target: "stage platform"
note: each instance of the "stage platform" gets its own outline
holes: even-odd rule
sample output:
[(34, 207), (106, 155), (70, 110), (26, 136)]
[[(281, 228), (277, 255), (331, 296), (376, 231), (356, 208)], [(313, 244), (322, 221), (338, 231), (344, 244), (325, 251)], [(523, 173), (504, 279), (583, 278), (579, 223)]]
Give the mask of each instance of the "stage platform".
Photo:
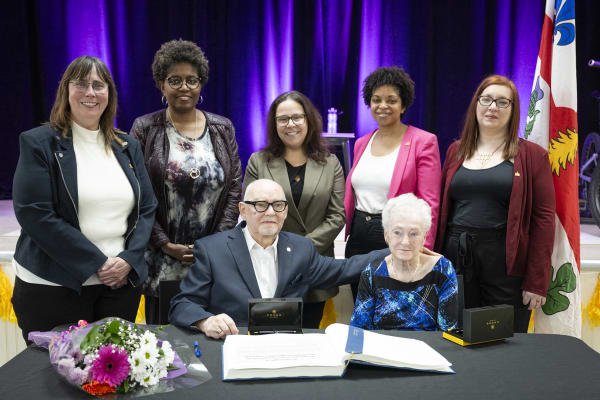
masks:
[[(582, 301), (583, 308), (588, 303), (597, 283), (600, 270), (600, 229), (596, 225), (584, 224), (581, 228), (581, 279)], [(14, 281), (14, 271), (12, 265), (12, 257), (19, 234), (20, 228), (13, 212), (12, 201), (3, 199), (0, 203), (0, 267), (9, 279)], [(0, 319), (0, 366), (20, 352), (25, 346), (18, 327), (13, 323)], [(335, 308), (337, 315), (337, 322), (349, 324), (353, 306), (350, 287), (346, 285), (340, 288), (340, 293), (334, 299)], [(582, 339), (595, 350), (600, 352), (600, 328), (593, 328), (584, 323), (582, 330)], [(343, 229), (335, 240), (335, 258), (343, 258), (345, 246)]]

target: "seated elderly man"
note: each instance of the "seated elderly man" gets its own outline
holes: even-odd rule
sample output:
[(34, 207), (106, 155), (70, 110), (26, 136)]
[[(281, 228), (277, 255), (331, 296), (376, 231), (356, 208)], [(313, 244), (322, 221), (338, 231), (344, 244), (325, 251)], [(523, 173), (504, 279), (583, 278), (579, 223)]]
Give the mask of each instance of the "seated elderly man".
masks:
[(186, 327), (195, 326), (208, 336), (214, 338), (222, 338), (227, 335), (239, 333), (236, 324), (246, 325), (248, 318), (248, 298), (303, 297), (310, 288), (329, 288), (357, 280), (364, 266), (382, 259), (390, 252), (386, 249), (372, 252), (368, 254), (340, 260), (322, 256), (317, 252), (311, 240), (295, 234), (280, 231), (288, 212), (283, 188), (274, 181), (263, 179), (253, 182), (247, 187), (243, 201), (239, 203), (240, 213), (244, 221), (233, 229), (205, 237), (195, 242), (194, 249), (195, 262), (180, 285), (181, 291), (172, 301), (169, 318), (173, 324)]
[(384, 229), (384, 237), (389, 247), (391, 254), (382, 261), (370, 264), (364, 270), (360, 278), (357, 298), (351, 321), (351, 325), (367, 329), (446, 330), (456, 328), (458, 312), (457, 299), (457, 280), (455, 271), (450, 261), (439, 254), (433, 252), (424, 247), (425, 239), (431, 224), (431, 209), (425, 201), (409, 193), (389, 200), (384, 207), (382, 214), (382, 222)]

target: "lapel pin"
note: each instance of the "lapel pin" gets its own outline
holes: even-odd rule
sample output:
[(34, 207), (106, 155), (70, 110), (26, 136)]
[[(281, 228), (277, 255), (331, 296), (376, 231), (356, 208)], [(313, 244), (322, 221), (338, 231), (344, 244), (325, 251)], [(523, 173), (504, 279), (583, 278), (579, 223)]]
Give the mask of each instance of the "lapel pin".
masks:
[(130, 161), (129, 166), (132, 170), (133, 168), (133, 166)]
[(286, 248), (287, 252), (291, 252), (291, 248), (289, 247)]
[(520, 177), (520, 173), (517, 171), (516, 173), (515, 171), (515, 176)]
[(409, 142), (405, 142), (404, 145), (406, 146), (410, 146), (410, 140)]

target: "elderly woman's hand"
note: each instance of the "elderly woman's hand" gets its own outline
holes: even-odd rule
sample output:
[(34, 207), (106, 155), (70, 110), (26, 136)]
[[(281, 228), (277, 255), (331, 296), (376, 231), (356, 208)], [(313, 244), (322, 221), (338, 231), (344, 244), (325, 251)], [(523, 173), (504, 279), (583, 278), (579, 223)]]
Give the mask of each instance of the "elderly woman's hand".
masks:
[(126, 284), (128, 275), (131, 270), (131, 265), (119, 257), (109, 257), (97, 272), (99, 278), (102, 283), (114, 289), (120, 288)]
[(542, 296), (523, 290), (522, 294), (523, 302), (524, 305), (529, 305), (528, 309), (531, 310), (542, 307), (545, 303), (546, 301), (546, 297)]

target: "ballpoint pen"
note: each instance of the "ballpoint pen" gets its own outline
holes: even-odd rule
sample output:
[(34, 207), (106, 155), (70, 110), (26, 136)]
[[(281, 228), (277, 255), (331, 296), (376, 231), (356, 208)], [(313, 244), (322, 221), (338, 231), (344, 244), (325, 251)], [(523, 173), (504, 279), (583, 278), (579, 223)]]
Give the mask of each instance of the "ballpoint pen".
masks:
[(201, 351), (199, 347), (198, 341), (194, 341), (194, 344), (195, 354), (197, 358), (200, 358), (202, 355)]

